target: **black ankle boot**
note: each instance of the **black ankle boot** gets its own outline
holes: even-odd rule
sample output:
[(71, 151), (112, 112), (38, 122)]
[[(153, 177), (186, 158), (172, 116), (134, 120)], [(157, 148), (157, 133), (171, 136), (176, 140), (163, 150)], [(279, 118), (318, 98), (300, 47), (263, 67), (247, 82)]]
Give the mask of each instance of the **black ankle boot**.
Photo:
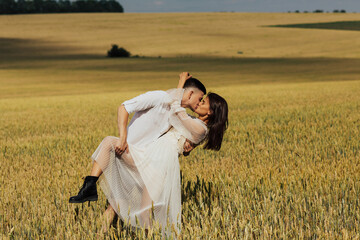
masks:
[(98, 199), (96, 184), (96, 182), (98, 179), (98, 177), (91, 176), (87, 176), (85, 179), (84, 183), (77, 196), (74, 196), (70, 197), (69, 202), (70, 203), (82, 203), (88, 201), (97, 201)]

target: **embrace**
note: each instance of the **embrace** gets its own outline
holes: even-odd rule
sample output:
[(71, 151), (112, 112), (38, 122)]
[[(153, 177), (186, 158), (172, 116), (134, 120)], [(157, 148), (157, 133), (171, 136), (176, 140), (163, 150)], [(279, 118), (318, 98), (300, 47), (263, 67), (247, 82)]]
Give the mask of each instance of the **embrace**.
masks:
[[(180, 170), (178, 158), (180, 154), (188, 155), (196, 146), (204, 142), (204, 149), (219, 150), (228, 124), (228, 106), (226, 101), (220, 96), (214, 93), (208, 93), (205, 98), (206, 90), (205, 85), (185, 72), (180, 74), (180, 79), (177, 88), (166, 91), (151, 91), (124, 102), (118, 109), (118, 120), (119, 138), (110, 136), (104, 138), (92, 156), (93, 164), (90, 175), (86, 177), (82, 187), (77, 195), (70, 198), (69, 203), (82, 203), (86, 201), (94, 201), (98, 199), (96, 184), (97, 180), (109, 203), (108, 207), (104, 214), (110, 224), (116, 213), (123, 221), (129, 222), (134, 230), (138, 227), (151, 228), (154, 221), (158, 222), (166, 235), (171, 235), (175, 231), (178, 235), (181, 230), (181, 193)], [(188, 108), (199, 116), (196, 118), (188, 115), (185, 108)], [(135, 113), (131, 120), (128, 126), (128, 118), (130, 113)], [(109, 226), (104, 226), (105, 231)]]

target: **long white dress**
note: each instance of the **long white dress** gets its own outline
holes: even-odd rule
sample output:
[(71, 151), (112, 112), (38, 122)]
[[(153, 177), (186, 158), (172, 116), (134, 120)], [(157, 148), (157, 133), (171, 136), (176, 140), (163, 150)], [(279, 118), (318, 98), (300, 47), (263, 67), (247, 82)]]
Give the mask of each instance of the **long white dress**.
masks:
[(109, 202), (116, 212), (125, 223), (131, 224), (134, 228), (141, 227), (149, 228), (153, 225), (155, 220), (160, 224), (164, 234), (167, 236), (173, 235), (175, 232), (180, 233), (181, 229), (181, 194), (180, 171), (178, 156), (183, 153), (183, 148), (186, 138), (196, 144), (202, 141), (205, 137), (207, 133), (207, 127), (201, 120), (190, 117), (180, 105), (179, 101), (174, 101), (171, 105), (171, 115), (169, 120), (172, 126), (169, 131), (146, 147), (140, 148), (130, 144), (128, 145), (129, 153), (124, 153), (119, 157), (115, 155), (115, 145), (118, 138), (109, 136), (104, 139), (93, 154), (91, 158), (99, 164), (103, 172), (98, 182)]

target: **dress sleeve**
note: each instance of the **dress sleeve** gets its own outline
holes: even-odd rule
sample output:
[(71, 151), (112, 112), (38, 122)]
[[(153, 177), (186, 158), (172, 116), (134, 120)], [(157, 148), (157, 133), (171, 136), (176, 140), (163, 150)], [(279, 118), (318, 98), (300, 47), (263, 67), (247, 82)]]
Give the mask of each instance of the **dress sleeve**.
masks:
[(170, 121), (171, 125), (185, 137), (195, 144), (199, 144), (205, 137), (207, 133), (207, 128), (205, 124), (200, 120), (195, 118), (195, 119), (189, 116), (186, 112), (185, 108), (181, 107), (179, 102), (178, 101), (174, 101), (171, 105), (171, 112)]
[(170, 100), (167, 93), (164, 91), (150, 91), (145, 93), (126, 101), (122, 103), (129, 114), (131, 113), (148, 109), (160, 104), (168, 103), (169, 105), (170, 101)]

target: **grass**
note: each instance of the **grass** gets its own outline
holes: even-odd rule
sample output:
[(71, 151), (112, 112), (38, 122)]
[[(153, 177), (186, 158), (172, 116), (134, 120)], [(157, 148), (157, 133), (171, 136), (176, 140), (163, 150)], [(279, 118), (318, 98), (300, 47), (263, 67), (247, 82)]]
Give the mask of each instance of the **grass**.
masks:
[[(182, 238), (275, 239), (283, 238), (354, 239), (359, 239), (360, 146), (359, 142), (360, 120), (360, 89), (359, 54), (356, 50), (355, 32), (337, 31), (329, 34), (315, 31), (302, 36), (305, 30), (262, 28), (264, 24), (294, 23), (326, 21), (355, 20), (358, 14), (260, 14), (204, 13), (200, 14), (79, 14), (0, 16), (0, 132), (0, 239), (72, 239), (95, 238), (102, 224), (100, 220), (107, 201), (102, 193), (98, 202), (79, 205), (68, 204), (68, 198), (78, 190), (91, 165), (90, 157), (104, 136), (117, 135), (116, 120), (116, 108), (125, 100), (151, 89), (166, 89), (176, 86), (178, 73), (187, 69), (206, 84), (209, 90), (220, 94), (229, 102), (230, 124), (220, 152), (205, 151), (199, 147), (188, 157), (180, 157), (182, 173)], [(109, 59), (104, 56), (113, 39), (120, 39), (130, 45), (124, 47), (135, 54), (145, 55), (145, 58)], [(127, 228), (115, 227), (104, 238), (133, 238)], [(242, 48), (255, 49), (240, 55), (236, 54), (241, 43)], [(179, 41), (179, 35), (193, 33), (187, 40)], [(156, 239), (160, 236), (156, 229), (149, 234)], [(145, 233), (140, 230), (135, 236), (143, 240)], [(204, 39), (198, 48), (196, 39)], [(74, 24), (72, 31), (67, 28)], [(310, 42), (310, 38), (319, 40)]]
[[(198, 78), (203, 79), (210, 88), (225, 85), (287, 83), (325, 81), (352, 80), (360, 78), (359, 59), (301, 58), (286, 59), (280, 58), (208, 58), (204, 57), (192, 58), (151, 58), (109, 59), (101, 57), (83, 58), (69, 57), (68, 59), (40, 60), (24, 60), (24, 66), (19, 61), (3, 63), (7, 70), (0, 70), (3, 76), (0, 80), (0, 98), (85, 94), (112, 92), (120, 93), (139, 90), (144, 91), (155, 89), (163, 89), (172, 88), (177, 80), (178, 73), (185, 69), (195, 74)], [(60, 65), (65, 69), (58, 69)]]
[(273, 25), (269, 27), (280, 27), (295, 28), (299, 28), (318, 29), (339, 30), (359, 31), (360, 31), (360, 21), (342, 21), (341, 22), (337, 22), (317, 23), (298, 24), (280, 25)]

